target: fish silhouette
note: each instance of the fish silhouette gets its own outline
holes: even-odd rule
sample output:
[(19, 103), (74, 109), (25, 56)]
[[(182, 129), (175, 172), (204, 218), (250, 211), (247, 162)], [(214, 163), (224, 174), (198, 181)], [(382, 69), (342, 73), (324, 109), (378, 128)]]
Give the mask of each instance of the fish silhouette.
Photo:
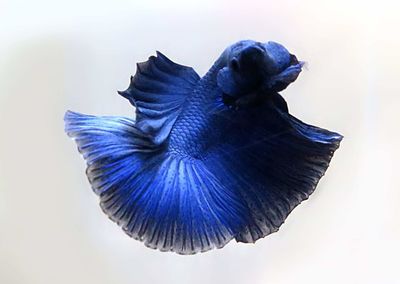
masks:
[(222, 247), (234, 238), (238, 242), (251, 243), (278, 230), (293, 209), (312, 194), (318, 182), (328, 168), (330, 161), (342, 138), (340, 134), (306, 124), (289, 114), (287, 104), (279, 93), (298, 77), (303, 65), (280, 44), (273, 42), (263, 43), (248, 40), (235, 43), (226, 49), (202, 79), (192, 68), (175, 63), (159, 52), (145, 62), (137, 64), (136, 74), (131, 79), (128, 89), (119, 93), (136, 108), (136, 119), (114, 116), (93, 116), (67, 111), (65, 115), (65, 132), (76, 141), (80, 152), (88, 164), (86, 173), (94, 191), (99, 196), (101, 209), (130, 236), (151, 248), (183, 254), (192, 254)]

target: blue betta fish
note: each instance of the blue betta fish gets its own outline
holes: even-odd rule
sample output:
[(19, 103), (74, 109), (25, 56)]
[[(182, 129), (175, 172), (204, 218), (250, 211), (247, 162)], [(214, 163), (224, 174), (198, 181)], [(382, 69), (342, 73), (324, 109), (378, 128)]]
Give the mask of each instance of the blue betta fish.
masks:
[(224, 51), (204, 77), (200, 78), (192, 68), (175, 63), (159, 52), (145, 62), (137, 64), (137, 70), (127, 90), (118, 92), (136, 108), (136, 119), (114, 116), (91, 116), (68, 111), (65, 115), (65, 130), (70, 137), (74, 138), (80, 152), (88, 164), (86, 173), (94, 191), (99, 196), (101, 209), (130, 236), (151, 248), (183, 254), (192, 254), (222, 247), (234, 238), (237, 242), (252, 243), (278, 230), (293, 209), (312, 194), (318, 182), (328, 168), (330, 161), (342, 138), (340, 134), (306, 124), (289, 114), (287, 104), (279, 93), (298, 77), (303, 65), (280, 44), (273, 42), (263, 43), (247, 40), (233, 44)]

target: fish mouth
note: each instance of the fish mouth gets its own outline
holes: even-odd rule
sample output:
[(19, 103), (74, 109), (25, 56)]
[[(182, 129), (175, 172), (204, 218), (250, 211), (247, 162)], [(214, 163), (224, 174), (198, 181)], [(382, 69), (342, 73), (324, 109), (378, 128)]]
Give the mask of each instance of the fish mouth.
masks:
[(278, 73), (281, 73), (285, 72), (288, 68), (295, 67), (300, 68), (302, 69), (304, 65), (305, 67), (306, 62), (305, 61), (301, 61), (297, 59), (297, 57), (293, 54), (288, 54), (290, 55), (290, 59), (286, 68), (285, 69)]
[(298, 62), (294, 62), (281, 72), (275, 75), (268, 77), (263, 83), (261, 89), (265, 91), (266, 92), (279, 92), (285, 89), (298, 78), (299, 74), (300, 74), (305, 63), (304, 61), (296, 61)]

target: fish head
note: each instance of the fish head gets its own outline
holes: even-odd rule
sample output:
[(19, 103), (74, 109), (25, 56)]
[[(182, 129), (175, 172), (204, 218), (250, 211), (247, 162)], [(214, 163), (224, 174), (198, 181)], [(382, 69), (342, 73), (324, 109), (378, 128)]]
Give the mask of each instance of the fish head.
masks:
[(302, 69), (304, 63), (298, 61), (295, 55), (291, 54), (283, 45), (271, 41), (264, 43), (248, 40), (238, 42), (227, 48), (223, 54), (223, 64), (217, 75), (217, 83), (224, 93), (233, 97), (237, 97), (261, 90), (266, 93), (271, 92), (278, 92), (283, 90), (291, 83), (296, 80)]

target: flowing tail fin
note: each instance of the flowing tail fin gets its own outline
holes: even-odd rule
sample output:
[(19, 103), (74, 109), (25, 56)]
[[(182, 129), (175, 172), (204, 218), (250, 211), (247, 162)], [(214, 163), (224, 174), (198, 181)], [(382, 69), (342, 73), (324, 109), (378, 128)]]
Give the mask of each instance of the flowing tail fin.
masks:
[(130, 236), (144, 242), (146, 246), (164, 251), (172, 251), (182, 254), (190, 254), (211, 249), (215, 247), (220, 248), (232, 239), (245, 222), (243, 218), (245, 210), (238, 197), (221, 185), (217, 178), (199, 160), (190, 160), (169, 154), (163, 145), (155, 145), (150, 138), (135, 126), (135, 122), (127, 118), (91, 116), (68, 111), (65, 116), (65, 132), (76, 141), (79, 150), (87, 162), (87, 175), (94, 191), (100, 198), (100, 205), (104, 212)]

